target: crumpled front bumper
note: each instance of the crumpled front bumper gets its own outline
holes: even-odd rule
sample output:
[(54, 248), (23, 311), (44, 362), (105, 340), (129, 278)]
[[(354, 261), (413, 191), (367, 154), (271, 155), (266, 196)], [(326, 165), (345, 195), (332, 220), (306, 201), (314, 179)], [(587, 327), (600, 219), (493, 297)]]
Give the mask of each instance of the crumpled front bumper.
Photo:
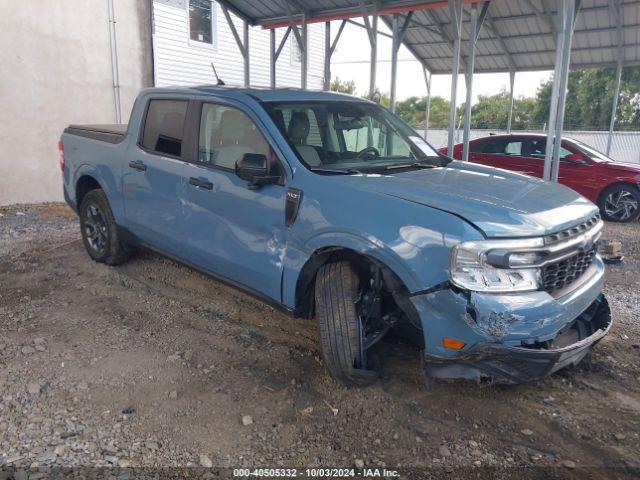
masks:
[[(607, 334), (612, 324), (611, 314), (608, 303), (604, 295), (600, 294), (588, 308), (552, 342), (544, 348), (532, 348), (509, 346), (502, 344), (486, 343), (477, 345), (460, 356), (453, 358), (446, 358), (435, 355), (424, 354), (424, 366), (426, 374), (433, 378), (461, 378), (478, 381), (485, 379), (503, 383), (519, 383), (541, 379), (565, 367), (579, 363), (594, 345)], [(570, 332), (579, 339), (574, 343), (564, 346)]]

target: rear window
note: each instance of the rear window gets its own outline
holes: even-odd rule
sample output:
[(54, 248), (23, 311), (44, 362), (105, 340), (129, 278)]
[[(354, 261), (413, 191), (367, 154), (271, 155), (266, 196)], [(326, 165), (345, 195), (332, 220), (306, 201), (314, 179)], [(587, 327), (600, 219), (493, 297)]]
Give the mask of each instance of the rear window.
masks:
[(187, 101), (167, 100), (153, 100), (150, 101), (145, 122), (142, 145), (145, 149), (160, 153), (180, 157), (182, 152), (181, 147), (182, 147), (184, 126), (187, 108)]

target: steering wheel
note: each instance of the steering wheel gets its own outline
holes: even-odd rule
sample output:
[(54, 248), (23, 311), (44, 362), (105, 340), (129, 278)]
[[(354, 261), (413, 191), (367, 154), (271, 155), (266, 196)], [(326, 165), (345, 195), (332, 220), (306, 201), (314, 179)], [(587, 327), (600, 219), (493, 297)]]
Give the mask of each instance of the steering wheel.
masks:
[(358, 158), (369, 157), (373, 157), (373, 158), (381, 156), (380, 155), (380, 153), (377, 148), (373, 147), (374, 146), (370, 146), (365, 148), (358, 152), (357, 157)]

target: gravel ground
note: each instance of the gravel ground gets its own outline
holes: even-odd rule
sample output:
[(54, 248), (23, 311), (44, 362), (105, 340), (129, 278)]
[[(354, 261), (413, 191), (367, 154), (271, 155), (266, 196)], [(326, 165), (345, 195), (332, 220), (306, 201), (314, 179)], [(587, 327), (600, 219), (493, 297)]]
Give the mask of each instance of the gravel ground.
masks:
[(509, 387), (440, 382), (427, 389), (419, 366), (419, 352), (399, 343), (382, 344), (382, 380), (368, 389), (346, 389), (330, 379), (322, 368), (315, 323), (285, 316), (243, 294), (160, 256), (143, 251), (126, 264), (113, 268), (91, 262), (80, 242), (76, 216), (61, 204), (0, 208), (0, 443), (0, 466), (22, 468), (49, 466), (189, 467), (194, 466), (236, 467), (344, 467), (431, 468), (446, 472), (465, 467), (556, 467), (559, 472), (580, 472), (579, 467), (592, 467), (592, 478), (610, 478), (611, 471), (598, 468), (640, 468), (640, 297), (639, 292), (640, 224), (606, 224), (605, 237), (622, 241), (626, 261), (608, 269), (605, 289), (616, 320), (611, 332), (579, 366), (536, 383)]

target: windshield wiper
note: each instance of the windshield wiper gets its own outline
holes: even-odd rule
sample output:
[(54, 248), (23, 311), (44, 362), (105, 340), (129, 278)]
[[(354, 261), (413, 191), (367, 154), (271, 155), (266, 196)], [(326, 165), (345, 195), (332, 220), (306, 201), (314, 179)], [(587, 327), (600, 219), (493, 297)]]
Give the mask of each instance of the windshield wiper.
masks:
[(385, 167), (385, 170), (390, 170), (408, 168), (436, 168), (436, 165), (423, 163), (421, 162), (414, 162), (416, 163), (406, 164), (400, 164), (390, 165)]
[(317, 173), (324, 173), (329, 174), (344, 175), (361, 174), (360, 170), (352, 169), (336, 169), (317, 167), (313, 167), (315, 168), (310, 168), (311, 171)]

